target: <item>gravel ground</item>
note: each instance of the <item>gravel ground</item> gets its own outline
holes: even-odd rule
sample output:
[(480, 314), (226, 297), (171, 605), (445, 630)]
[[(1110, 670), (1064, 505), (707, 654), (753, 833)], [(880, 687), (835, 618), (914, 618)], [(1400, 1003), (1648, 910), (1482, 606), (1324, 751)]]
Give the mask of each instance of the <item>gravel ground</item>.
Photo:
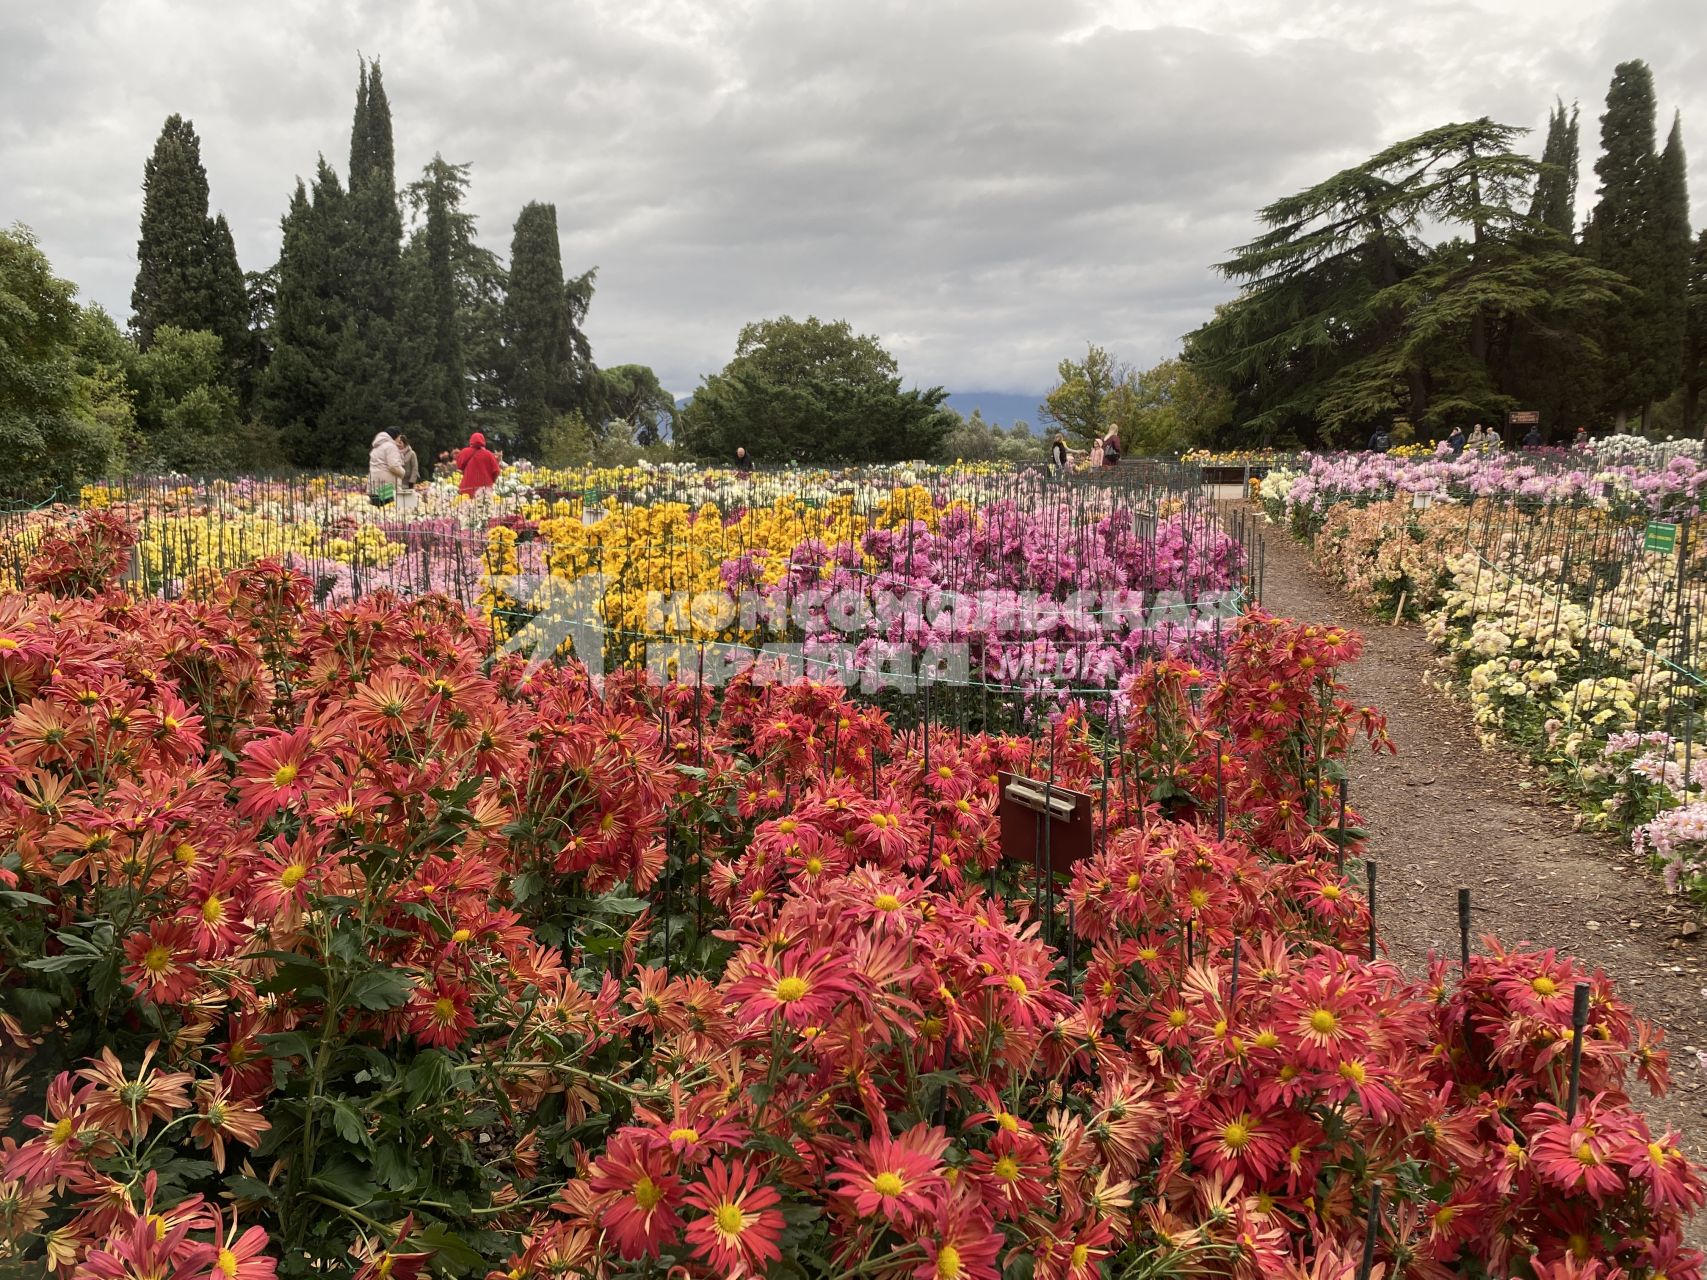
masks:
[[(1280, 531), (1270, 531), (1263, 605), (1276, 614), (1355, 627), (1366, 637), (1365, 655), (1345, 675), (1354, 697), (1385, 712), (1397, 755), (1356, 754), (1350, 762), (1350, 797), (1371, 831), (1371, 857), (1379, 864), (1378, 923), (1392, 956), (1412, 975), (1423, 974), (1430, 951), (1457, 954), (1457, 889), (1472, 890), (1472, 935), (1553, 947), (1604, 969), (1641, 1015), (1665, 1028), (1674, 1085), (1667, 1097), (1644, 1101), (1655, 1128), (1680, 1130), (1694, 1160), (1707, 1160), (1707, 1076), (1696, 1050), (1707, 1050), (1707, 930), (1698, 930), (1698, 913), (1686, 900), (1669, 895), (1619, 840), (1573, 829), (1573, 810), (1549, 793), (1544, 775), (1514, 753), (1481, 746), (1465, 703), (1427, 684), (1437, 656), (1416, 624), (1391, 625), (1368, 617), (1310, 568), (1308, 550)], [(1707, 1244), (1707, 1214), (1690, 1231), (1695, 1245)]]

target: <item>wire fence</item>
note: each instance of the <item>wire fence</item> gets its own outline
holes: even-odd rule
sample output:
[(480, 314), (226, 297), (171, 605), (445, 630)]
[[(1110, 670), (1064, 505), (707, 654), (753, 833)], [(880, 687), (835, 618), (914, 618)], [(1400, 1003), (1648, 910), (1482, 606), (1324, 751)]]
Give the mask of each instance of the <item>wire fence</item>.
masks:
[[(874, 468), (725, 472), (666, 467), (528, 473), (475, 501), (460, 500), (446, 484), (429, 484), (384, 508), (369, 504), (361, 478), (317, 475), (230, 479), (133, 478), (84, 490), (79, 505), (116, 510), (138, 533), (129, 582), (138, 593), (174, 598), (252, 563), (270, 559), (306, 575), (317, 603), (342, 606), (380, 591), (444, 594), (492, 620), (495, 645), (555, 638), (547, 625), (560, 584), (595, 580), (604, 667), (649, 666), (681, 679), (684, 659), (729, 673), (733, 653), (797, 646), (796, 670), (880, 697), (921, 696), (925, 684), (963, 719), (1000, 705), (1016, 723), (1035, 699), (1108, 695), (1146, 659), (1174, 652), (1216, 662), (1234, 617), (1262, 599), (1263, 531), (1253, 513), (1206, 498), (1199, 467), (1149, 459), (1062, 476), (1046, 468)], [(0, 576), (17, 590), (43, 537), (75, 516), (76, 507), (0, 510)], [(864, 597), (867, 610), (832, 622), (799, 610), (803, 588), (827, 584)], [(693, 600), (712, 592), (757, 598), (764, 617), (692, 615)], [(983, 619), (953, 614), (996, 598), (1038, 609), (1030, 618)], [(947, 644), (964, 646), (964, 661), (926, 663), (927, 652)], [(897, 678), (896, 646), (906, 650), (912, 679)], [(869, 689), (874, 665), (885, 678)]]

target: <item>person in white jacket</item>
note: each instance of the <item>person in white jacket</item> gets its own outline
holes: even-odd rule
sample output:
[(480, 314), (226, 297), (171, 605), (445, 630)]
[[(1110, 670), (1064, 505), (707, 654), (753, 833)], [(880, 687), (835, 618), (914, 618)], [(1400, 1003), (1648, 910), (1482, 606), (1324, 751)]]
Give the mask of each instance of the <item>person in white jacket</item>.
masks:
[(369, 465), (369, 501), (376, 507), (383, 507), (393, 501), (404, 476), (404, 465), (394, 440), (388, 432), (382, 430), (375, 435), (370, 448)]

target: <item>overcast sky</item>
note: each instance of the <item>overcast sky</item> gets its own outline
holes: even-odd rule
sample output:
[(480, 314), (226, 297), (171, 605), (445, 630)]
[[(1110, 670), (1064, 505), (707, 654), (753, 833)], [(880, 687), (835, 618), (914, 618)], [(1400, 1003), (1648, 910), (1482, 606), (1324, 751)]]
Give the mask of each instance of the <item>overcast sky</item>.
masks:
[(228, 214), (246, 270), (274, 262), (285, 200), (322, 151), (343, 172), (359, 53), (381, 56), (403, 181), (435, 153), (473, 164), (472, 204), (486, 242), (506, 254), (514, 216), (529, 198), (556, 202), (567, 270), (600, 268), (588, 329), (599, 363), (647, 362), (679, 393), (727, 361), (743, 322), (784, 313), (844, 318), (888, 344), (908, 381), (964, 390), (1041, 391), (1059, 358), (1095, 340), (1140, 367), (1166, 356), (1229, 290), (1210, 265), (1251, 235), (1253, 209), (1424, 127), (1483, 115), (1540, 128), (1556, 95), (1584, 107), (1581, 215), (1592, 200), (1599, 114), (1614, 63), (1644, 57), (1655, 69), (1663, 135), (1675, 108), (1683, 111), (1697, 226), (1707, 220), (1707, 25), (1698, 0), (1107, 0), (479, 0), (472, 2), (125, 0), (48, 4), (0, 3), (0, 224), (28, 223), (61, 273), (122, 320), (128, 319), (143, 163), (167, 113), (189, 116), (200, 134), (215, 207)]

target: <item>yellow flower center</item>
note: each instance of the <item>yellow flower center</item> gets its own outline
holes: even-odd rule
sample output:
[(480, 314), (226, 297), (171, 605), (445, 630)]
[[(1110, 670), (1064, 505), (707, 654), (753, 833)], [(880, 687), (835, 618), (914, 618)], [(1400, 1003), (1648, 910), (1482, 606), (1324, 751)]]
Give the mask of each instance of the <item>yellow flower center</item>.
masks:
[(699, 1135), (696, 1129), (689, 1127), (679, 1127), (672, 1130), (669, 1136), (671, 1141), (694, 1143), (699, 1141)]
[(1189, 899), (1193, 907), (1200, 910), (1206, 907), (1209, 902), (1209, 894), (1201, 888), (1193, 888), (1189, 894)]
[(1337, 1028), (1337, 1018), (1331, 1011), (1324, 1009), (1317, 1009), (1310, 1016), (1309, 1025), (1316, 1032), (1323, 1035), (1332, 1034)]
[(63, 1146), (71, 1140), (75, 1128), (73, 1119), (69, 1117), (63, 1117), (56, 1122), (48, 1133), (50, 1145), (57, 1147)]
[(737, 1236), (743, 1231), (745, 1224), (743, 1211), (736, 1204), (722, 1203), (716, 1209), (714, 1217), (718, 1231), (727, 1236)]
[(1141, 877), (1136, 873), (1130, 873), (1127, 878), (1126, 883), (1126, 889), (1129, 891), (1136, 891), (1139, 887), (1141, 883)]
[(209, 924), (217, 924), (224, 918), (225, 910), (222, 900), (216, 895), (209, 895), (202, 905), (200, 911), (202, 919)]
[(275, 787), (282, 788), (290, 785), (298, 777), (299, 769), (295, 764), (287, 763), (278, 768), (272, 776), (272, 780)]
[(287, 889), (293, 888), (303, 880), (306, 875), (306, 868), (298, 864), (290, 864), (280, 872), (279, 881), (282, 886)]
[(1262, 1029), (1254, 1038), (1253, 1043), (1258, 1047), (1266, 1050), (1276, 1047), (1280, 1041), (1277, 1033), (1270, 1029)]
[(1342, 892), (1339, 886), (1331, 884), (1324, 884), (1321, 889), (1321, 896), (1331, 901), (1337, 901), (1341, 896)]
[(1366, 1071), (1362, 1064), (1352, 1059), (1339, 1065), (1339, 1074), (1345, 1079), (1356, 1085), (1362, 1085), (1366, 1079)]
[(953, 1245), (945, 1244), (939, 1248), (936, 1260), (936, 1272), (937, 1280), (957, 1280), (963, 1273), (959, 1252)]
[(1579, 1162), (1585, 1166), (1593, 1167), (1600, 1162), (1590, 1143), (1584, 1142), (1576, 1150), (1575, 1155)]
[(193, 865), (197, 857), (197, 852), (193, 845), (188, 842), (183, 842), (176, 847), (172, 855), (175, 862), (183, 866)]
[(1006, 979), (1006, 984), (1010, 991), (1019, 996), (1024, 996), (1028, 994), (1028, 987), (1022, 977), (1016, 974), (1009, 974)]
[(220, 1248), (216, 1257), (215, 1268), (219, 1273), (227, 1277), (235, 1277), (238, 1273), (238, 1261), (236, 1255), (230, 1250), (226, 1248)]
[(1019, 1169), (1016, 1161), (1010, 1156), (1004, 1155), (996, 1160), (992, 1167), (992, 1173), (1000, 1180), (1010, 1184), (1018, 1180), (1019, 1174)]
[(905, 1183), (899, 1174), (889, 1171), (885, 1171), (876, 1175), (872, 1181), (872, 1187), (880, 1196), (889, 1197), (896, 1197), (902, 1195), (905, 1189)]
[(451, 938), (452, 942), (459, 945), (467, 943), (471, 939), (472, 935), (470, 930), (466, 928), (459, 928), (452, 933)]
[(1557, 985), (1551, 978), (1545, 975), (1541, 975), (1532, 980), (1531, 985), (1533, 991), (1539, 996), (1547, 997), (1554, 995), (1557, 990)]
[(1074, 1269), (1083, 1269), (1088, 1263), (1090, 1251), (1088, 1245), (1080, 1244), (1073, 1248), (1071, 1256), (1071, 1264)]
[(649, 1176), (643, 1174), (633, 1187), (633, 1197), (637, 1205), (644, 1211), (650, 1212), (664, 1197), (664, 1192)]
[(1654, 1165), (1659, 1166), (1665, 1164), (1667, 1153), (1658, 1143), (1649, 1143), (1647, 1149), (1650, 1159)]
[(149, 948), (143, 958), (143, 967), (150, 974), (158, 975), (167, 969), (171, 961), (171, 951), (162, 944), (155, 944)]
[(804, 979), (794, 976), (781, 978), (776, 984), (773, 991), (774, 998), (780, 1003), (790, 1003), (800, 1000), (808, 993), (809, 987)]
[(1443, 1228), (1449, 1225), (1456, 1215), (1456, 1209), (1450, 1205), (1443, 1205), (1433, 1214), (1433, 1220), (1436, 1225)]
[(434, 1001), (432, 1008), (433, 1017), (439, 1023), (448, 1025), (453, 1022), (456, 1016), (456, 1006), (453, 1000), (447, 997), (440, 997)]
[(876, 909), (885, 913), (897, 911), (902, 906), (899, 898), (887, 892), (878, 894), (873, 903)]
[(805, 867), (808, 873), (815, 876), (821, 873), (824, 869), (824, 865), (821, 859), (816, 856), (811, 856), (806, 860)]
[(1017, 1132), (1020, 1126), (1018, 1118), (1012, 1113), (1005, 1111), (995, 1112), (994, 1118), (999, 1127), (1009, 1132)]
[(1184, 1027), (1188, 1020), (1188, 1013), (1183, 1008), (1174, 1008), (1169, 1011), (1166, 1019), (1169, 1026), (1176, 1029)]
[(1248, 1144), (1251, 1137), (1250, 1125), (1242, 1120), (1236, 1120), (1227, 1124), (1222, 1131), (1223, 1144), (1234, 1152), (1241, 1152)]

